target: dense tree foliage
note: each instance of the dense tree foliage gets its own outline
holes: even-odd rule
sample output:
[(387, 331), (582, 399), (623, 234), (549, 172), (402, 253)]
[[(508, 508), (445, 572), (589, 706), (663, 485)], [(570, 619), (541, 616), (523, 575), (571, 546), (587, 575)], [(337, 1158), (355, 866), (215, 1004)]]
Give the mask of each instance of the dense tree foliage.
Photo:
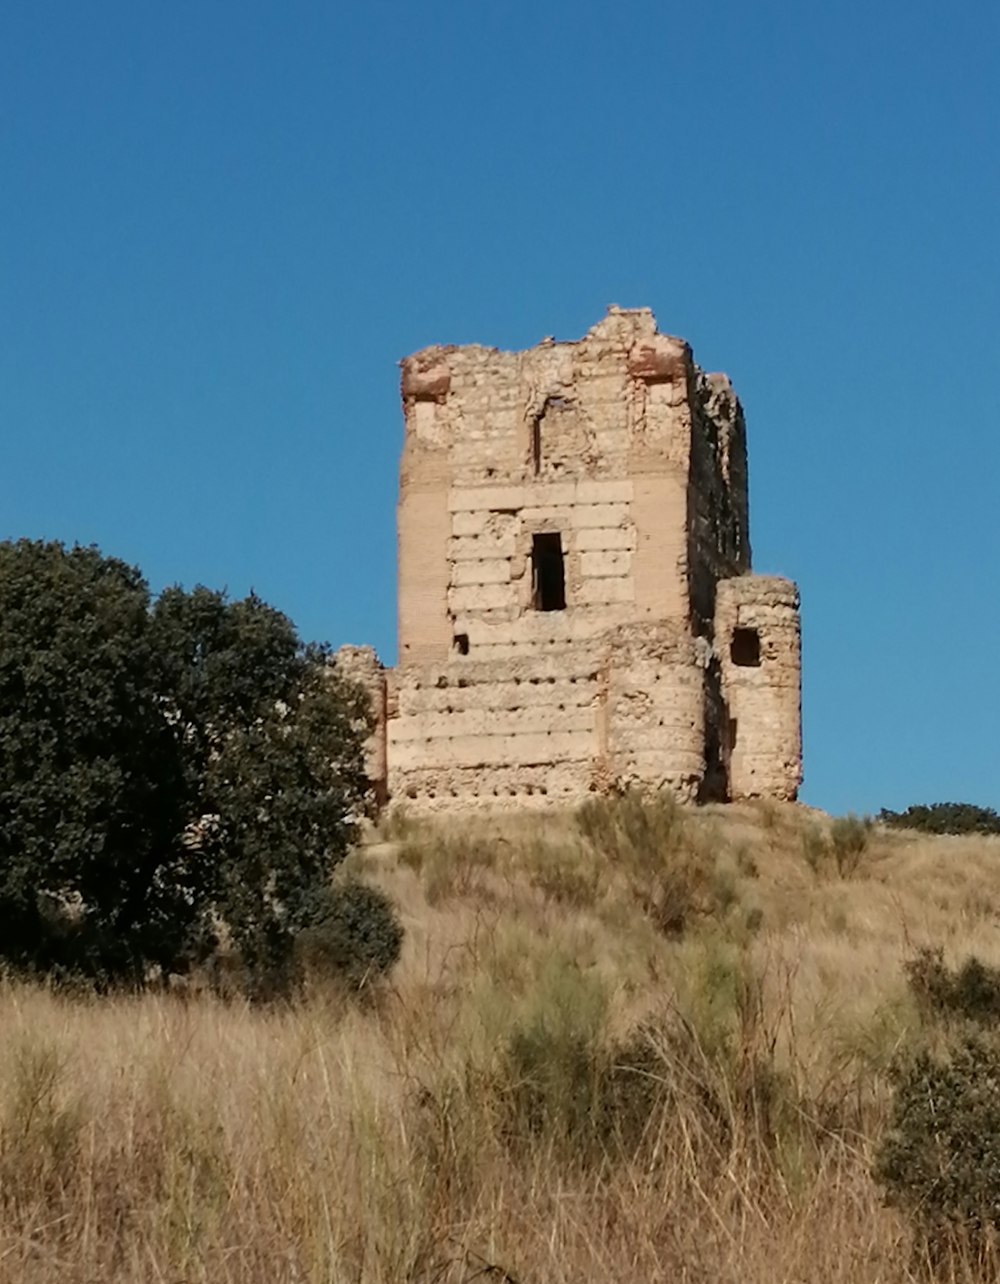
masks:
[(213, 590), (169, 588), (154, 603), (138, 570), (89, 548), (21, 541), (0, 544), (0, 956), (14, 967), (81, 972), (110, 981), (141, 981), (151, 970), (182, 971), (226, 939), (238, 949), (255, 984), (280, 973), (319, 890), (348, 849), (366, 796), (361, 750), (368, 712), (362, 692), (336, 678), (323, 648), (302, 645), (290, 620), (253, 595), (235, 603)]
[(879, 821), (893, 828), (906, 828), (936, 834), (1000, 834), (1000, 815), (994, 809), (967, 803), (944, 802), (927, 805), (912, 805), (902, 812), (895, 812), (884, 809), (879, 813)]

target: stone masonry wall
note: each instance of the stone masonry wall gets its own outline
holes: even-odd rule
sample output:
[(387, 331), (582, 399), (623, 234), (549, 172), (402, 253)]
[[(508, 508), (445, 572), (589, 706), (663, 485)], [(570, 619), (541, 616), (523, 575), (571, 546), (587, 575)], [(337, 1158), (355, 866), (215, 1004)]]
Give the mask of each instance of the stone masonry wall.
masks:
[(371, 785), (376, 805), (381, 807), (388, 799), (388, 767), (387, 758), (386, 707), (387, 687), (385, 671), (373, 647), (347, 645), (338, 649), (333, 658), (334, 668), (338, 676), (361, 687), (368, 697), (372, 722), (371, 731), (365, 741), (365, 771)]
[(606, 659), (608, 682), (607, 785), (616, 788), (639, 786), (654, 789), (668, 788), (684, 801), (696, 801), (705, 772), (705, 752), (703, 678), (709, 648), (674, 621), (628, 625), (609, 635)]
[[(545, 343), (523, 353), (508, 353), (477, 347), (427, 349), (404, 361), (402, 384), (406, 426), (399, 509), (400, 593), (400, 661), (404, 665), (444, 661), (460, 637), (471, 655), (488, 660), (587, 640), (635, 618), (685, 618), (688, 607), (686, 519), (690, 429), (687, 395), (691, 356), (684, 342), (657, 334), (651, 312), (613, 310), (578, 343)], [(559, 532), (565, 563), (566, 612), (532, 610), (531, 552), (535, 535)]]
[[(794, 796), (800, 777), (798, 596), (789, 581), (750, 576), (746, 440), (742, 409), (726, 376), (701, 372), (684, 340), (659, 333), (649, 309), (613, 309), (581, 339), (509, 353), (476, 345), (426, 348), (401, 362), (405, 434), (399, 496), (399, 667), (382, 681), (382, 750), (370, 752), (389, 796), (417, 809), (550, 805), (632, 783), (671, 789), (681, 797)], [(373, 692), (382, 679), (368, 666)]]
[(717, 586), (715, 646), (720, 659), (722, 692), (728, 711), (728, 727), (724, 730), (730, 795), (733, 799), (763, 797), (794, 800), (802, 778), (801, 715), (801, 653), (798, 591), (793, 583), (785, 578), (750, 575), (722, 581)]
[(557, 656), (535, 655), (527, 659), (454, 660), (441, 665), (397, 670), (390, 684), (390, 718), (388, 724), (389, 789), (393, 798), (411, 809), (440, 810), (454, 805), (497, 807), (571, 802), (587, 794), (595, 778), (600, 733), (601, 657), (594, 647), (564, 647)]
[(638, 783), (673, 789), (681, 798), (694, 799), (704, 768), (701, 676), (704, 651), (676, 622), (629, 625), (612, 631), (600, 642), (517, 659), (479, 661), (461, 658), (440, 666), (397, 670), (392, 679), (388, 728), (389, 789), (393, 797), (418, 810), (442, 810), (456, 805), (498, 807), (567, 804), (589, 794)]

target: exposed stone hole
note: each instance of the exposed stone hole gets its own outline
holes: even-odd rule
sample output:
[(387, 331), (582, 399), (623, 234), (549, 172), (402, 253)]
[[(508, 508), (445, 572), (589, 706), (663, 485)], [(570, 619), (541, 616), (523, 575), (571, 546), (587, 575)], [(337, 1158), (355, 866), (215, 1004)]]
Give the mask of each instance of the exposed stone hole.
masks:
[(542, 532), (533, 534), (532, 553), (532, 605), (534, 609), (542, 611), (564, 610), (566, 605), (564, 558), (560, 532)]
[(737, 719), (730, 717), (728, 724), (728, 745), (730, 752), (736, 747), (737, 734)]
[(454, 648), (457, 654), (464, 656), (469, 655), (469, 635), (466, 633), (457, 633), (454, 637)]
[(411, 785), (407, 787), (406, 792), (406, 796), (411, 799), (415, 799), (418, 795), (418, 791), (416, 787)]
[(542, 795), (547, 795), (547, 786), (539, 786), (539, 793)]
[(437, 689), (446, 689), (448, 686), (448, 681), (446, 675), (442, 675), (437, 678), (435, 685)]
[(733, 632), (730, 649), (732, 663), (741, 667), (759, 667), (761, 663), (760, 635), (756, 628), (736, 627)]
[(464, 688), (468, 687), (469, 683), (468, 679), (464, 678), (459, 678), (457, 684), (459, 688)]

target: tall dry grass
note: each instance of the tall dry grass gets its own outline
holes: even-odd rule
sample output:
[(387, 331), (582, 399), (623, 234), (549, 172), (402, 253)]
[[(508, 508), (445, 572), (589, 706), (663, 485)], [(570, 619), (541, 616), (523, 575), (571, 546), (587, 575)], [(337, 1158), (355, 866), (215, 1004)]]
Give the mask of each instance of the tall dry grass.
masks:
[[(584, 826), (558, 816), (425, 826), (398, 821), (354, 859), (397, 900), (409, 935), (392, 986), (363, 1008), (320, 989), (295, 1008), (256, 1009), (198, 994), (76, 999), (17, 983), (0, 988), (0, 1280), (20, 1281), (415, 1282), (767, 1281), (868, 1284), (921, 1278), (904, 1223), (885, 1205), (869, 1169), (888, 1106), (887, 1068), (917, 1022), (902, 964), (924, 944), (1000, 963), (1000, 839), (930, 839), (875, 830), (849, 862), (839, 861), (828, 821), (801, 808), (758, 805), (654, 816), (652, 839), (605, 815)], [(659, 912), (676, 883), (660, 880), (641, 848), (664, 843), (687, 870), (683, 925)], [(956, 1263), (937, 1279), (978, 1280), (976, 1266)]]

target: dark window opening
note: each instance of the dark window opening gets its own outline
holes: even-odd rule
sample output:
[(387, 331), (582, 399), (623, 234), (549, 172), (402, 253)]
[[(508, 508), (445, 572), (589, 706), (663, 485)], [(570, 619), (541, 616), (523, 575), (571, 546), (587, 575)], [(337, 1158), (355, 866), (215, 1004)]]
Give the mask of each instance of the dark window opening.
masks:
[(732, 664), (743, 667), (759, 667), (761, 663), (760, 637), (758, 631), (753, 628), (736, 628), (733, 633), (730, 650)]
[(564, 560), (560, 533), (538, 533), (533, 536), (532, 565), (533, 606), (535, 610), (545, 611), (562, 610), (566, 607)]
[(532, 429), (532, 455), (533, 471), (536, 476), (540, 474), (542, 457), (542, 442), (541, 417), (535, 419)]
[(466, 656), (469, 654), (469, 638), (467, 633), (459, 633), (454, 636), (454, 648), (458, 655)]

